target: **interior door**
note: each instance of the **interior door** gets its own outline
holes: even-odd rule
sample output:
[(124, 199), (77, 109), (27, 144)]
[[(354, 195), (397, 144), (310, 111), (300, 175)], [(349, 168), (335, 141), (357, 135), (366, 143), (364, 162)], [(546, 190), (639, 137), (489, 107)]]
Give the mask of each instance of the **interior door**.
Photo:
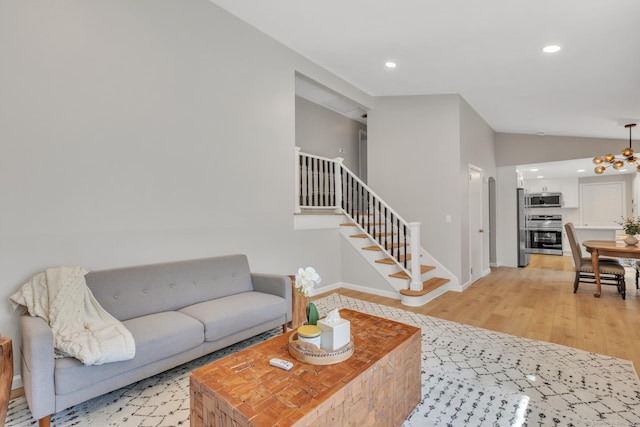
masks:
[(469, 239), (470, 261), (471, 272), (470, 277), (470, 282), (473, 283), (481, 277), (482, 273), (482, 253), (484, 234), (483, 221), (482, 184), (482, 171), (478, 168), (471, 166), (469, 168)]

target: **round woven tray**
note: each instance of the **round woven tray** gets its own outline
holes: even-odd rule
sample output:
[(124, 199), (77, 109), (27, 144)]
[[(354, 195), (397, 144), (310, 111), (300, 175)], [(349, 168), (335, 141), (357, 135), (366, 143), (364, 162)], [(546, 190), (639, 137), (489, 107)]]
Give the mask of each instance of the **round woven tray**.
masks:
[(332, 352), (328, 352), (310, 343), (298, 340), (298, 335), (296, 331), (289, 336), (288, 348), (291, 355), (292, 356), (299, 361), (306, 363), (318, 365), (326, 365), (338, 363), (348, 359), (354, 353), (354, 338), (351, 336), (350, 342), (344, 346)]

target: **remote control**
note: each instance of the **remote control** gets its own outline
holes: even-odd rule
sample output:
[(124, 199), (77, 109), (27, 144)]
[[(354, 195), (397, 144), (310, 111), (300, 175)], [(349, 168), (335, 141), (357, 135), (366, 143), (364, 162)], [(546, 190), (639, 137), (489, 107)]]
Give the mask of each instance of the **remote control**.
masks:
[(273, 366), (276, 367), (280, 368), (284, 370), (289, 370), (293, 367), (293, 363), (292, 362), (277, 358), (272, 358), (269, 363)]

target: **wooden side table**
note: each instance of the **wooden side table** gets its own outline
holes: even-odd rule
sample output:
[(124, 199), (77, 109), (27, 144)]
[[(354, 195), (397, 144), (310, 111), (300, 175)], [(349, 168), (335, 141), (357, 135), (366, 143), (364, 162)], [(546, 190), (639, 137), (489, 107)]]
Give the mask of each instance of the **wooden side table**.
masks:
[(13, 366), (12, 343), (11, 338), (1, 337), (0, 335), (0, 425), (4, 425), (5, 421), (10, 397), (13, 373)]
[(304, 324), (307, 320), (306, 314), (307, 304), (307, 298), (301, 295), (296, 291), (295, 286), (295, 275), (289, 275), (292, 285), (292, 314), (291, 329), (295, 330), (300, 326)]

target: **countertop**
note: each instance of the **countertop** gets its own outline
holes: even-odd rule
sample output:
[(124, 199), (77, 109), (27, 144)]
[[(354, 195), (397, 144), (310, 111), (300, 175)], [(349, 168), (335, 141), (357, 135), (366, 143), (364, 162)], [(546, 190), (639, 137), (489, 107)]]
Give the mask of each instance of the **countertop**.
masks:
[(576, 229), (595, 230), (622, 230), (622, 226), (580, 226), (574, 225), (575, 230)]

